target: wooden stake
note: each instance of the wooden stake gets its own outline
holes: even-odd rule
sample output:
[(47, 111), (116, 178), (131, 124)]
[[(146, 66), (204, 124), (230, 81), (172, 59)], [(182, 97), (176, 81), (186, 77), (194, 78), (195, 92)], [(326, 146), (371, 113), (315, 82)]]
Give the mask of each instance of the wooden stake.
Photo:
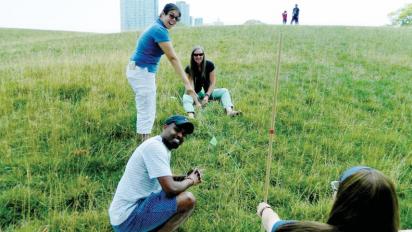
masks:
[(273, 141), (276, 135), (275, 124), (276, 120), (277, 104), (277, 98), (279, 86), (279, 81), (280, 63), (281, 55), (282, 37), (282, 33), (281, 31), (279, 35), (278, 48), (278, 53), (276, 69), (276, 75), (274, 81), (274, 91), (272, 103), (272, 109), (271, 126), (269, 132), (270, 137), (269, 138), (269, 149), (266, 164), (266, 172), (264, 196), (264, 202), (268, 203), (267, 202), (270, 182), (270, 172), (272, 160), (272, 150)]

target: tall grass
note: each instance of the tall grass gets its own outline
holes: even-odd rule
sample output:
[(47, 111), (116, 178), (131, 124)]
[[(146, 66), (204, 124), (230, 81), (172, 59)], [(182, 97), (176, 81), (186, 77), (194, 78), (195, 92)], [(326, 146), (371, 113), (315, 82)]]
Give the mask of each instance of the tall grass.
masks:
[[(412, 125), (412, 79), (412, 30), (407, 28), (252, 26), (227, 26), (223, 27), (177, 28), (171, 31), (175, 48), (184, 64), (188, 64), (191, 47), (197, 44), (205, 46), (206, 57), (215, 63), (219, 87), (229, 88), (236, 107), (245, 112), (241, 118), (227, 118), (219, 104), (214, 102), (200, 112), (194, 122), (197, 128), (181, 148), (173, 152), (172, 165), (175, 173), (182, 173), (191, 167), (198, 166), (205, 169), (205, 180), (199, 187), (191, 188), (198, 201), (194, 215), (182, 227), (187, 231), (258, 231), (260, 227), (255, 211), (257, 203), (262, 201), (274, 76), (278, 33), (283, 33), (282, 57), (275, 140), (269, 201), (284, 219), (325, 221), (331, 206), (330, 181), (336, 179), (343, 170), (352, 165), (368, 165), (381, 170), (395, 181), (400, 202), (402, 228), (412, 228)], [(135, 44), (137, 33), (99, 34), (0, 29), (0, 231), (110, 231), (107, 209), (127, 161), (137, 144), (135, 134), (135, 108), (132, 91), (124, 75), (125, 66)], [(158, 108), (154, 134), (160, 133), (163, 120), (171, 114), (184, 113), (181, 103), (182, 83), (163, 57), (157, 77)], [(215, 146), (208, 143), (214, 135), (219, 143)]]

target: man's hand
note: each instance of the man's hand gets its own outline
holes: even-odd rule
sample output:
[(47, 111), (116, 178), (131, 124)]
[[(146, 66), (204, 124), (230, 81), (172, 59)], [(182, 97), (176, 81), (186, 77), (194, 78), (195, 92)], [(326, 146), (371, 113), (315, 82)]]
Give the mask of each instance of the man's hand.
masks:
[(191, 170), (188, 173), (186, 178), (189, 179), (193, 180), (193, 185), (197, 185), (197, 184), (201, 183), (202, 179), (202, 173), (203, 175), (202, 171), (196, 168)]
[(202, 169), (194, 168), (196, 169), (191, 169), (187, 172), (186, 176), (188, 176), (194, 172), (196, 171), (197, 175), (199, 175), (200, 179), (202, 177), (203, 173), (204, 170)]

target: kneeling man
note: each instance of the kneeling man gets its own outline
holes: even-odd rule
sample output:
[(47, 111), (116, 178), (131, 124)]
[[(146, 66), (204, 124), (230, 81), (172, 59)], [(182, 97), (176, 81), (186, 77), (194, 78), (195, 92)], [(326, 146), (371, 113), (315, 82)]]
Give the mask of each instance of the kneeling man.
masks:
[(110, 222), (116, 232), (133, 231), (172, 231), (176, 229), (192, 214), (195, 204), (195, 198), (192, 193), (186, 191), (188, 188), (201, 182), (201, 175), (200, 171), (196, 169), (191, 171), (185, 176), (173, 176), (170, 166), (171, 150), (179, 147), (183, 143), (185, 135), (193, 133), (194, 127), (193, 125), (186, 117), (179, 115), (175, 115), (168, 118), (165, 122), (162, 133), (143, 142), (134, 152), (128, 162), (124, 173), (117, 187), (117, 189), (109, 209)]

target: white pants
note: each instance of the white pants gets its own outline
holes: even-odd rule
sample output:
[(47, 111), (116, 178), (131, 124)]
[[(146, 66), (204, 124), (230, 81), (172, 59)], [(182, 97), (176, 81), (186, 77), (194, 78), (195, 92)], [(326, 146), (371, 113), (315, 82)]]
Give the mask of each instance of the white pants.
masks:
[(135, 99), (137, 115), (136, 124), (136, 132), (139, 134), (150, 134), (154, 123), (156, 111), (156, 92), (155, 73), (148, 72), (147, 68), (142, 68), (138, 66), (135, 66), (134, 62), (130, 62), (126, 69), (126, 74), (128, 81), (132, 88), (135, 94)]

